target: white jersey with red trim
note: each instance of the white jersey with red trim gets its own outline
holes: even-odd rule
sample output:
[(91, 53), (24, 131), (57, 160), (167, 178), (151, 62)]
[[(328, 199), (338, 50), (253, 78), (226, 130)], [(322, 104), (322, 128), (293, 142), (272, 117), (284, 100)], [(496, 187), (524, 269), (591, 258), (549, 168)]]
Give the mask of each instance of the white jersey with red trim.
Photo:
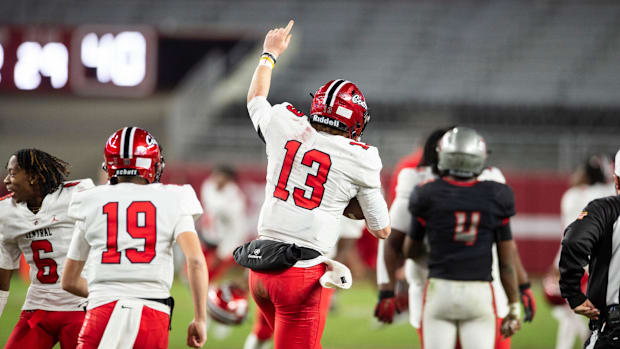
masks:
[(27, 208), (26, 203), (17, 203), (10, 195), (0, 201), (0, 268), (9, 270), (18, 269), (22, 252), (26, 261), (30, 266), (30, 278), (31, 282), (22, 310), (73, 311), (78, 311), (81, 304), (85, 302), (84, 298), (75, 296), (63, 290), (60, 281), (72, 235), (75, 221), (67, 215), (67, 211), (71, 197), (76, 192), (94, 187), (92, 179), (82, 179), (64, 183), (63, 187), (45, 196), (39, 212), (35, 214)]
[(173, 278), (173, 262), (172, 247), (180, 233), (189, 232), (196, 233), (194, 222), (202, 212), (202, 208), (194, 191), (191, 186), (155, 184), (142, 185), (130, 183), (121, 183), (114, 185), (103, 185), (75, 194), (69, 206), (69, 215), (77, 220), (73, 237), (67, 258), (83, 261), (87, 259), (88, 272), (87, 276), (89, 295), (89, 309), (117, 299), (129, 297), (144, 298), (168, 298)]
[(380, 172), (382, 165), (377, 148), (342, 136), (319, 132), (312, 127), (306, 116), (288, 103), (271, 106), (264, 97), (255, 97), (247, 106), (255, 128), (265, 142), (268, 161), (266, 181), (266, 198), (261, 210), (258, 225), (259, 236), (300, 245), (326, 253), (333, 247), (339, 237), (343, 210), (353, 197), (357, 198), (364, 213), (368, 227), (374, 230), (382, 229), (389, 225), (387, 206), (381, 194)]
[[(420, 167), (418, 168), (405, 168), (400, 171), (397, 178), (396, 195), (390, 209), (392, 228), (405, 233), (409, 232), (412, 217), (408, 207), (411, 194), (417, 185), (435, 178), (430, 167)], [(410, 323), (417, 329), (420, 325), (424, 286), (425, 286), (429, 270), (424, 266), (418, 265), (412, 259), (407, 259), (405, 263), (405, 274), (409, 284), (410, 316)], [(493, 248), (492, 281), (498, 316), (503, 317), (508, 314), (507, 298), (500, 281), (497, 251), (495, 244)], [(494, 181), (505, 184), (505, 178), (500, 170), (495, 167), (487, 167), (477, 178), (481, 181)], [(379, 249), (377, 271), (377, 284), (388, 282), (387, 272), (383, 255), (383, 243), (380, 242)]]

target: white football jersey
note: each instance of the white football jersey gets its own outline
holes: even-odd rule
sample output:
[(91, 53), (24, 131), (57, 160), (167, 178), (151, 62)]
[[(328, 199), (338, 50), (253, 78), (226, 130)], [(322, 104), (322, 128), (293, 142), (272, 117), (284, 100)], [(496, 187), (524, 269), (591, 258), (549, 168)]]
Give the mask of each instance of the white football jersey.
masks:
[(173, 263), (172, 246), (179, 234), (189, 231), (195, 233), (194, 221), (202, 212), (202, 208), (191, 186), (155, 184), (142, 185), (130, 183), (120, 183), (115, 185), (103, 185), (75, 194), (69, 206), (69, 215), (77, 220), (71, 245), (67, 257), (76, 260), (87, 260), (88, 271), (87, 276), (89, 295), (89, 309), (116, 299), (127, 297), (146, 298), (168, 298), (173, 278)]
[[(400, 231), (406, 234), (410, 228), (412, 217), (408, 207), (411, 194), (416, 186), (435, 177), (430, 167), (422, 167), (418, 168), (405, 168), (400, 171), (397, 178), (396, 195), (390, 209), (390, 214), (392, 222), (392, 228)], [(428, 271), (426, 267), (416, 264), (413, 260), (407, 259), (405, 273), (409, 285), (410, 313), (410, 323), (416, 328), (420, 327), (423, 290), (427, 280)], [(497, 249), (494, 244), (493, 248), (492, 281), (498, 317), (504, 317), (508, 312), (507, 297), (502, 287), (499, 272)], [(499, 169), (495, 167), (488, 167), (479, 175), (478, 180), (483, 181), (487, 180), (505, 183), (505, 178)], [(377, 283), (379, 284), (387, 282), (387, 273), (384, 260), (378, 257), (377, 276)], [(383, 243), (378, 247), (383, 249)]]
[(265, 98), (256, 97), (247, 106), (256, 130), (265, 141), (268, 160), (265, 197), (258, 223), (259, 236), (304, 246), (326, 253), (334, 246), (340, 233), (342, 212), (353, 197), (357, 197), (370, 229), (379, 230), (389, 225), (387, 206), (381, 195), (380, 173), (382, 165), (377, 148), (340, 136), (316, 131), (305, 116), (288, 103), (271, 106)]
[(75, 296), (63, 290), (60, 281), (74, 228), (75, 220), (67, 215), (67, 211), (71, 197), (76, 192), (94, 187), (92, 180), (88, 179), (65, 182), (62, 188), (45, 196), (39, 212), (35, 214), (27, 208), (26, 203), (17, 203), (9, 195), (0, 201), (0, 268), (11, 270), (19, 268), (19, 262), (22, 252), (30, 268), (30, 279), (31, 283), (22, 310), (70, 311), (77, 311), (81, 310), (79, 306), (85, 302), (84, 298)]
[(563, 228), (564, 229), (574, 221), (577, 219), (580, 214), (590, 201), (607, 196), (616, 195), (614, 183), (599, 183), (592, 185), (580, 185), (569, 188), (563, 195), (561, 201), (561, 220)]
[(236, 247), (243, 244), (248, 238), (247, 233), (248, 227), (247, 225), (245, 196), (239, 187), (234, 183), (229, 182), (223, 188), (218, 189), (215, 182), (209, 178), (203, 182), (201, 189), (201, 200), (205, 212), (201, 220), (201, 234), (204, 240), (209, 244), (217, 246), (217, 256), (221, 259), (231, 258), (232, 254)]

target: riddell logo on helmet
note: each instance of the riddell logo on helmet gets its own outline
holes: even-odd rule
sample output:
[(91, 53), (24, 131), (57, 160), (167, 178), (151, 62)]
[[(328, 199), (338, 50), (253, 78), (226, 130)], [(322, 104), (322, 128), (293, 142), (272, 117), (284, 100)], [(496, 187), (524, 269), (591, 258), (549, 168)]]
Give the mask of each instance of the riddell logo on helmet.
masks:
[(119, 169), (115, 171), (115, 176), (138, 176), (139, 174), (137, 169), (130, 169), (122, 168), (124, 169)]
[(313, 115), (312, 118), (312, 122), (314, 122), (329, 126), (338, 127), (340, 127), (340, 121), (336, 120), (326, 117), (318, 115)]

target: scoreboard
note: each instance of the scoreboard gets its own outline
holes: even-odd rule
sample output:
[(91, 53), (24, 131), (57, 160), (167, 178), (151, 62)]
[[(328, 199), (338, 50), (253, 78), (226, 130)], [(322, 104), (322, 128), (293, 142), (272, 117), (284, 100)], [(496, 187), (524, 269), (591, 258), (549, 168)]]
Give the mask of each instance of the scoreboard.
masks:
[(157, 62), (158, 38), (157, 33), (153, 28), (146, 26), (132, 26), (86, 25), (75, 27), (41, 26), (17, 27), (13, 26), (5, 27), (0, 26), (0, 92), (23, 91), (53, 91), (68, 92), (86, 96), (137, 97), (146, 96), (154, 91), (157, 80)]

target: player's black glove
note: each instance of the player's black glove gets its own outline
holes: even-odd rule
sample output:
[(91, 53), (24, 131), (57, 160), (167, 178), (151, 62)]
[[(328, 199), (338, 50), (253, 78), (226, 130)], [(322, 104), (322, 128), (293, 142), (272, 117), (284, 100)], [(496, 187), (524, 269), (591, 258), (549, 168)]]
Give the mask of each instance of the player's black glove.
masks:
[(533, 293), (530, 288), (530, 282), (523, 284), (519, 285), (520, 297), (522, 303), (524, 308), (524, 322), (531, 322), (535, 316), (536, 310), (536, 304), (535, 299)]
[(375, 308), (374, 315), (380, 322), (387, 323), (393, 323), (394, 313), (400, 313), (401, 311), (400, 307), (395, 297), (394, 291), (390, 290), (384, 290), (379, 292), (378, 302)]

